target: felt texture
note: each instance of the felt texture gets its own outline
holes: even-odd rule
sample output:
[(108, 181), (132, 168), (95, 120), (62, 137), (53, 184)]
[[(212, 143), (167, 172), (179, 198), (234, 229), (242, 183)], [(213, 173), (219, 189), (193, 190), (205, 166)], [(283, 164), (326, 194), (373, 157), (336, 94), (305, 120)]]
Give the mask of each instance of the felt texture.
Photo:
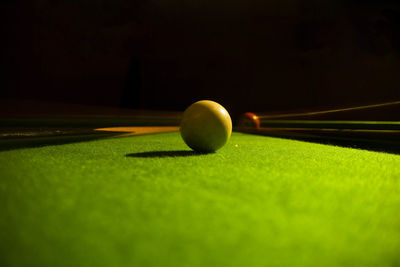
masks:
[(234, 133), (226, 146), (214, 154), (200, 154), (189, 151), (177, 132), (117, 138), (35, 148), (18, 149), (0, 152), (0, 266), (291, 266), (400, 266), (400, 159), (398, 155), (245, 134)]

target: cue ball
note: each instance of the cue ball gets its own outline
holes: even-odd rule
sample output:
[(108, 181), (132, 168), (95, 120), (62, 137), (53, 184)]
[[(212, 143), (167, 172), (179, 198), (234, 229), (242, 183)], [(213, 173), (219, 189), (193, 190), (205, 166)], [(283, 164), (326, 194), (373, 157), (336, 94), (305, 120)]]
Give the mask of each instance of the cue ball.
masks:
[(230, 115), (224, 107), (213, 101), (203, 100), (194, 103), (185, 110), (180, 127), (180, 133), (185, 143), (194, 150), (200, 152), (213, 152), (224, 146), (231, 136), (232, 128), (232, 123)]

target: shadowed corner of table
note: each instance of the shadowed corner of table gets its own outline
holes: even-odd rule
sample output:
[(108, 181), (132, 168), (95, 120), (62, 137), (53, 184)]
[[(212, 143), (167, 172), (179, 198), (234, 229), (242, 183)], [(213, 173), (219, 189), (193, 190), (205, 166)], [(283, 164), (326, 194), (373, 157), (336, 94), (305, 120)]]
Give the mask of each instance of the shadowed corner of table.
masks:
[(42, 147), (52, 145), (62, 145), (71, 143), (84, 142), (96, 140), (109, 137), (114, 135), (116, 133), (104, 133), (100, 134), (91, 134), (71, 136), (48, 136), (40, 137), (18, 138), (0, 138), (0, 151), (28, 148)]

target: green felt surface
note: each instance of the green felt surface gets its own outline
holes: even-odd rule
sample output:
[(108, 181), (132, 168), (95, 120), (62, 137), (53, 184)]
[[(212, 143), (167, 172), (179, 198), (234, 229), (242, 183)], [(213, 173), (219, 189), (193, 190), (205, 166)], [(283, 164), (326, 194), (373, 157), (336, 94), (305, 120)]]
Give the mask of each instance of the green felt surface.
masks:
[(400, 266), (400, 155), (395, 155), (288, 140), (235, 133), (228, 144), (215, 154), (199, 155), (188, 151), (178, 133), (161, 134), (107, 139), (47, 147), (20, 149), (0, 152), (0, 266)]

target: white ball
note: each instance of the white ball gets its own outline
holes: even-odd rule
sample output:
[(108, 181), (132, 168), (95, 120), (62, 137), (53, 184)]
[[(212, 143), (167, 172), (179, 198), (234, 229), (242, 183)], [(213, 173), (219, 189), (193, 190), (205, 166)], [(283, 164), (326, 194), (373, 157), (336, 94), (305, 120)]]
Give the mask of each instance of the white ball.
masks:
[(201, 152), (213, 152), (224, 146), (230, 138), (232, 130), (232, 121), (229, 114), (225, 108), (216, 102), (207, 100), (203, 100), (195, 103), (188, 107), (184, 112), (180, 127), (180, 132), (183, 139), (188, 146), (194, 150)]

